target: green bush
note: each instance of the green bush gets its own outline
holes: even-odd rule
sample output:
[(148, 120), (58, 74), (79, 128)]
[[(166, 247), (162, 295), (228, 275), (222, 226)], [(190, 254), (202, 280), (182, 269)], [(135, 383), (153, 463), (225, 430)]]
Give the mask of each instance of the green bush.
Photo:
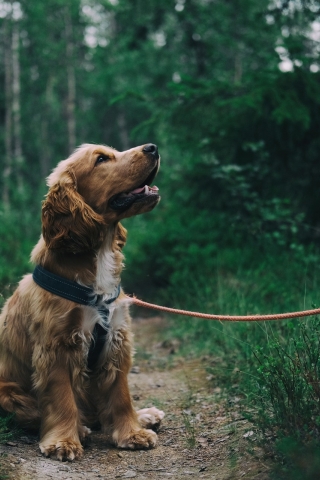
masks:
[(280, 460), (275, 466), (271, 474), (271, 478), (275, 480), (318, 480), (320, 475), (320, 453), (319, 442), (311, 441), (307, 444), (303, 444), (295, 439), (293, 438), (284, 438), (276, 442), (276, 451)]
[(318, 317), (292, 324), (287, 324), (292, 328), (286, 341), (280, 336), (274, 334), (267, 344), (256, 348), (254, 352), (258, 367), (256, 371), (257, 377), (257, 386), (255, 401), (257, 410), (256, 421), (264, 433), (271, 434), (277, 438), (287, 436), (303, 441), (320, 440), (320, 319)]

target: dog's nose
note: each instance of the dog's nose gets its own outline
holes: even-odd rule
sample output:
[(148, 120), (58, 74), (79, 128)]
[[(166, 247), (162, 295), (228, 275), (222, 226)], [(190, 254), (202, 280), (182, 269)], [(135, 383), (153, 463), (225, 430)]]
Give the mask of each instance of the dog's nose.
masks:
[(149, 153), (156, 157), (158, 156), (158, 149), (157, 145), (151, 143), (146, 145), (143, 148), (143, 152), (145, 153)]

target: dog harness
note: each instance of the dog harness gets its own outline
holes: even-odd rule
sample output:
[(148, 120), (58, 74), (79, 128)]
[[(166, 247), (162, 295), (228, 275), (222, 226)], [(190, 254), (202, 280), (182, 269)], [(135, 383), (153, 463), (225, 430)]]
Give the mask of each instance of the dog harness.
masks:
[[(38, 286), (56, 295), (79, 304), (90, 306), (96, 308), (103, 320), (104, 325), (107, 325), (110, 311), (108, 306), (118, 298), (121, 288), (119, 283), (117, 289), (116, 296), (106, 301), (103, 300), (103, 295), (95, 293), (92, 288), (83, 286), (73, 281), (52, 273), (41, 266), (37, 265), (33, 273), (33, 279)], [(92, 335), (92, 339), (89, 350), (87, 362), (88, 368), (92, 370), (97, 362), (106, 340), (106, 336), (108, 329), (96, 322)]]

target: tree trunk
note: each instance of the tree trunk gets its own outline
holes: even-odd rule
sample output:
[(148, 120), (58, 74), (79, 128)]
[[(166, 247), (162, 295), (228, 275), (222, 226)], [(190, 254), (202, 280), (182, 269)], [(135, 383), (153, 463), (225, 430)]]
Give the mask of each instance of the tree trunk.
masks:
[(52, 110), (53, 96), (54, 77), (51, 73), (46, 83), (44, 113), (41, 124), (41, 135), (42, 139), (41, 146), (41, 159), (40, 159), (41, 177), (43, 178), (47, 176), (50, 170), (52, 157), (52, 149), (49, 136), (49, 121)]
[(12, 64), (11, 60), (12, 56), (11, 51), (11, 19), (7, 17), (4, 21), (4, 40), (3, 44), (4, 48), (4, 59), (5, 81), (5, 148), (3, 178), (3, 182), (2, 199), (5, 207), (9, 207), (10, 203), (10, 199), (9, 188), (11, 176), (12, 148)]
[(13, 131), (13, 153), (17, 178), (18, 189), (21, 193), (23, 190), (23, 177), (22, 173), (23, 159), (21, 135), (21, 117), (20, 94), (20, 72), (19, 49), (19, 27), (17, 21), (14, 21), (12, 28), (12, 109)]
[(66, 5), (65, 10), (65, 24), (66, 46), (67, 72), (67, 120), (68, 136), (68, 140), (69, 154), (75, 149), (76, 145), (76, 128), (75, 111), (76, 89), (75, 73), (74, 64), (74, 50), (73, 35), (72, 24), (70, 16), (70, 10)]

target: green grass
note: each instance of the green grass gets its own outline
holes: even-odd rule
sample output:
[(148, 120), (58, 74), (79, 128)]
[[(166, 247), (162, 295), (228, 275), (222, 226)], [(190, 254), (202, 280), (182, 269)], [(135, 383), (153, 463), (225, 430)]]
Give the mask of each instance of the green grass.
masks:
[(252, 399), (256, 403), (259, 423), (264, 426), (265, 430), (277, 437), (281, 435), (294, 436), (302, 440), (315, 439), (320, 441), (320, 319), (316, 317), (305, 321), (300, 321), (292, 328), (290, 336), (286, 341), (280, 336), (273, 334), (266, 346), (258, 347), (253, 351), (256, 361), (257, 388)]
[(195, 448), (196, 444), (196, 420), (194, 415), (190, 414), (183, 410), (181, 413), (185, 430), (186, 440), (187, 446), (190, 448)]
[[(212, 387), (222, 387), (227, 398), (232, 402), (232, 397), (239, 396), (242, 410), (253, 423), (267, 455), (275, 459), (275, 478), (311, 479), (320, 477), (320, 421), (320, 319), (316, 317), (278, 322), (225, 323), (180, 317), (171, 317), (167, 338), (175, 338), (180, 341), (180, 355), (206, 355), (207, 370), (212, 375)], [(167, 293), (166, 302), (176, 307), (197, 311), (226, 314), (256, 314), (282, 312), (316, 308), (320, 303), (320, 271), (317, 254), (295, 254), (291, 251), (263, 254), (244, 249), (221, 250), (215, 260), (211, 274), (204, 276), (198, 269), (177, 282), (174, 298)], [(305, 463), (303, 459), (304, 454), (308, 459), (308, 470), (302, 467)]]
[(8, 415), (4, 413), (0, 413), (0, 443), (4, 443), (12, 438), (15, 434), (15, 426), (14, 422), (13, 417), (12, 415)]
[(311, 440), (307, 444), (303, 444), (295, 439), (296, 438), (284, 438), (276, 442), (276, 451), (278, 455), (278, 461), (271, 474), (272, 480), (318, 480), (320, 476), (320, 462), (319, 443)]

